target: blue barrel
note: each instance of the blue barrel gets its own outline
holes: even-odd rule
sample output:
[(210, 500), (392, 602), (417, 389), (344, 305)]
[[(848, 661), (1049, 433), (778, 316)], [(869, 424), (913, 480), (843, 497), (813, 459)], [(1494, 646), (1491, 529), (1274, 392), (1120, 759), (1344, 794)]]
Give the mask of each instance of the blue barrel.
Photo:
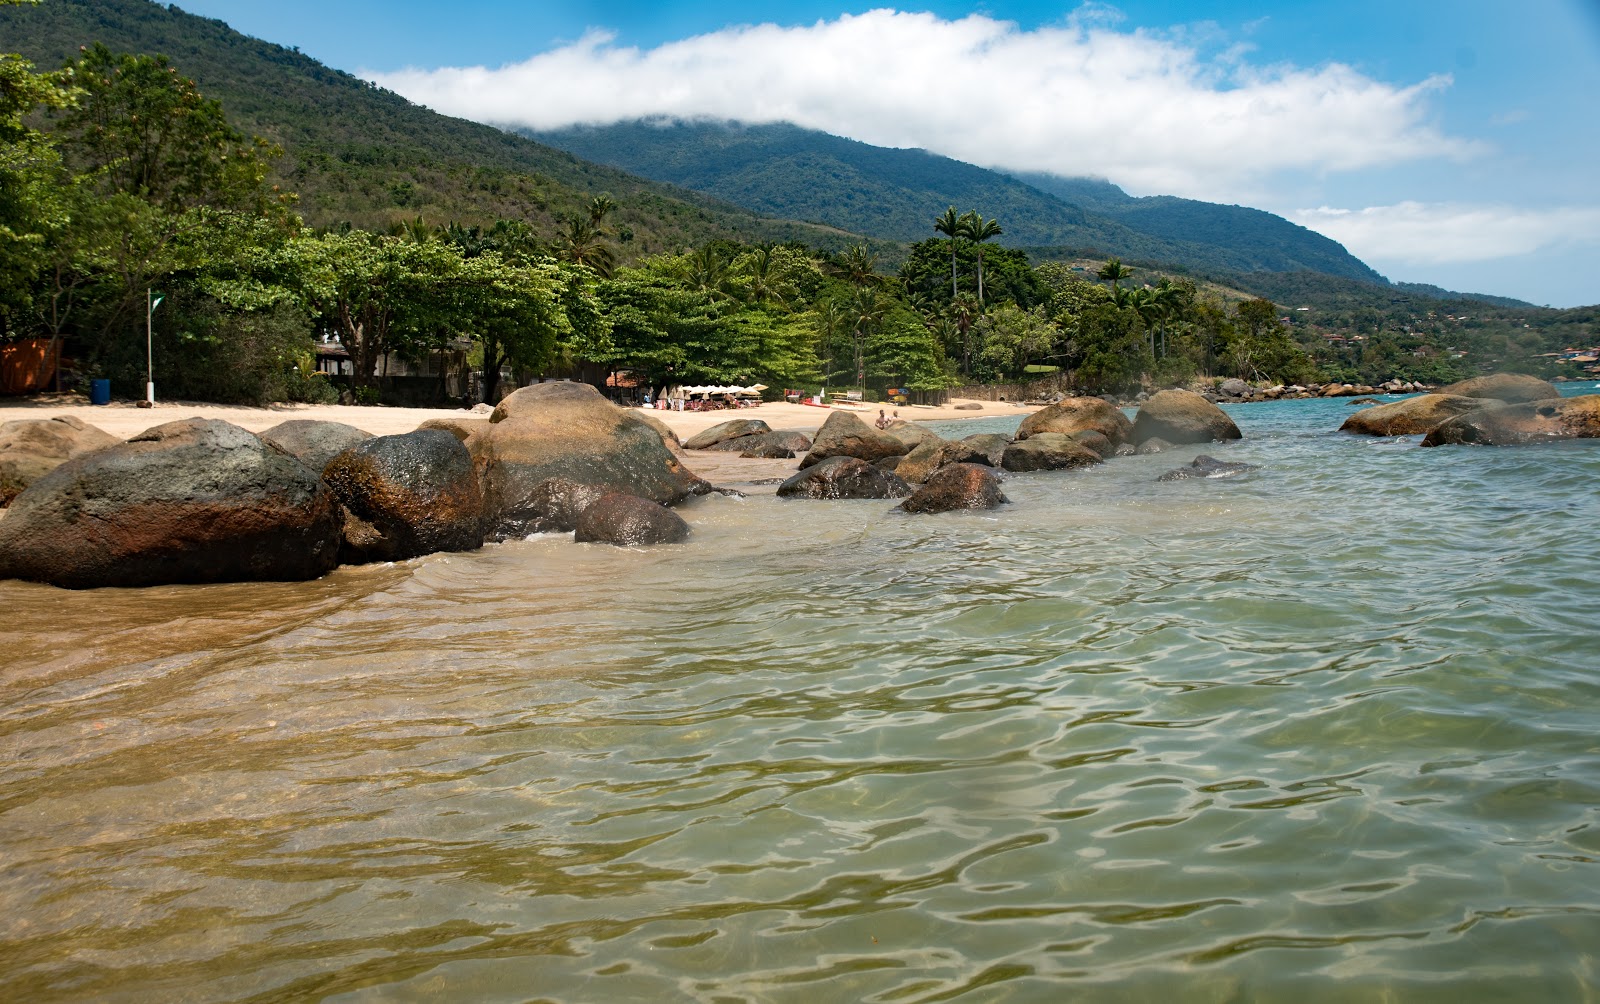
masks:
[(90, 383), (90, 401), (92, 405), (105, 405), (109, 404), (111, 396), (109, 379), (92, 379)]

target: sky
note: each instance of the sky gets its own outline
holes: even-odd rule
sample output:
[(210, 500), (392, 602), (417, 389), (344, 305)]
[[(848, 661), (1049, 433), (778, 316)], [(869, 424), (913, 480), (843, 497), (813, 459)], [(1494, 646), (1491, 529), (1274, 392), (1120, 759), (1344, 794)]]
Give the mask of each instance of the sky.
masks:
[(659, 2), (342, 0), (180, 0), (179, 6), (366, 78), (441, 112), (505, 126), (545, 128), (657, 116), (790, 122), (882, 146), (921, 148), (988, 168), (1107, 178), (1135, 195), (1174, 195), (1264, 209), (1327, 235), (1392, 279), (1508, 296), (1563, 308), (1600, 301), (1600, 0), (1346, 0), (1342, 3), (1134, 0), (1115, 4), (997, 0), (986, 4), (696, 0)]

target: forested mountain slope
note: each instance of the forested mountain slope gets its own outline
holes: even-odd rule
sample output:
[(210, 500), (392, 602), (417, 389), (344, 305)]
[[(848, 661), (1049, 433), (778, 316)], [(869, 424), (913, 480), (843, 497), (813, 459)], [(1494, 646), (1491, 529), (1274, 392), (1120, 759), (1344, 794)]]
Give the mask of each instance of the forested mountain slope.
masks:
[(843, 246), (852, 236), (828, 229), (765, 219), (714, 198), (646, 180), (617, 169), (583, 162), (570, 154), (488, 126), (441, 115), (287, 48), (245, 36), (221, 22), (142, 0), (50, 0), (37, 6), (0, 8), (0, 50), (20, 52), (47, 70), (77, 56), (79, 47), (100, 41), (114, 51), (168, 55), (179, 72), (196, 80), (205, 96), (221, 100), (233, 124), (283, 147), (284, 155), (275, 166), (282, 186), (301, 195), (298, 207), (309, 224), (377, 227), (422, 216), (428, 223), (488, 224), (499, 218), (521, 218), (548, 232), (564, 217), (580, 215), (590, 196), (608, 192), (619, 205), (610, 222), (625, 238), (621, 249), (626, 257), (696, 244), (713, 237), (758, 240), (800, 240), (823, 247)]
[(1382, 277), (1332, 240), (1264, 211), (1167, 197), (1133, 199), (1108, 182), (1036, 176), (1020, 179), (918, 150), (886, 149), (790, 125), (747, 126), (729, 122), (631, 122), (608, 126), (575, 128), (535, 134), (536, 138), (584, 158), (713, 195), (764, 214), (813, 221), (902, 242), (930, 237), (931, 218), (949, 204), (999, 219), (1005, 231), (1000, 244), (1175, 263), (1199, 271), (1310, 271), (1382, 283)]

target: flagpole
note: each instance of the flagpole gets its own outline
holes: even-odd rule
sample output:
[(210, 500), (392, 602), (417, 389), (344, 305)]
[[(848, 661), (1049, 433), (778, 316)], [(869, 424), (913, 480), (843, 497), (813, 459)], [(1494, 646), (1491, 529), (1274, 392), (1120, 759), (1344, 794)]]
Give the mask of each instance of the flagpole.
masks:
[(153, 289), (147, 288), (147, 393), (144, 407), (153, 407), (155, 402), (155, 387), (153, 379), (153, 311), (162, 299), (153, 297)]

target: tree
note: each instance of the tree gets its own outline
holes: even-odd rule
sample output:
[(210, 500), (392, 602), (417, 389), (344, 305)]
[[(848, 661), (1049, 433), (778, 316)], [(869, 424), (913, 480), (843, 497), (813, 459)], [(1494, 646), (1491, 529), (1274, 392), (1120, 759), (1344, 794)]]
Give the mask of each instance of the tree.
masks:
[(603, 231), (604, 223), (606, 216), (617, 208), (615, 201), (607, 194), (602, 194), (593, 197), (587, 206), (591, 224), (598, 231)]
[(0, 54), (0, 337), (27, 325), (34, 283), (49, 270), (52, 245), (74, 216), (68, 197), (72, 183), (63, 169), (58, 151), (47, 135), (29, 125), (27, 117), (36, 110), (67, 108), (77, 96), (68, 73), (35, 73), (33, 64), (17, 55)]
[(1055, 343), (1057, 330), (1040, 308), (1025, 311), (1014, 304), (1006, 304), (990, 310), (977, 323), (981, 343), (980, 362), (994, 375), (1002, 378), (1023, 376), (1029, 362), (1047, 354)]
[(883, 278), (876, 273), (877, 255), (869, 252), (865, 245), (856, 245), (847, 249), (829, 264), (829, 271), (857, 287), (880, 284)]
[(1118, 258), (1113, 257), (1108, 259), (1095, 275), (1102, 279), (1108, 280), (1112, 283), (1113, 295), (1115, 297), (1119, 281), (1130, 277), (1133, 270), (1123, 265)]
[(868, 340), (876, 333), (889, 309), (889, 304), (875, 287), (864, 284), (857, 287), (845, 304), (851, 332), (857, 383), (860, 389), (865, 390), (865, 351)]
[(983, 244), (1003, 233), (999, 223), (993, 219), (985, 220), (974, 209), (961, 218), (962, 236), (973, 243), (977, 251), (978, 300), (981, 307), (983, 303)]
[(602, 278), (610, 277), (617, 261), (614, 252), (605, 244), (599, 226), (587, 219), (574, 218), (567, 221), (566, 228), (558, 239), (557, 259), (590, 269)]
[(553, 357), (559, 337), (571, 327), (561, 303), (564, 271), (554, 263), (523, 266), (511, 265), (493, 251), (463, 261), (447, 280), (450, 315), (457, 331), (474, 339), (481, 349), (483, 378), (482, 401), (496, 402), (500, 372), (508, 364), (519, 370), (537, 370)]
[(933, 225), (935, 230), (949, 238), (951, 265), (951, 298), (953, 299), (958, 295), (956, 258), (958, 241), (963, 232), (962, 218), (957, 215), (955, 207), (951, 204), (942, 215), (936, 218)]

